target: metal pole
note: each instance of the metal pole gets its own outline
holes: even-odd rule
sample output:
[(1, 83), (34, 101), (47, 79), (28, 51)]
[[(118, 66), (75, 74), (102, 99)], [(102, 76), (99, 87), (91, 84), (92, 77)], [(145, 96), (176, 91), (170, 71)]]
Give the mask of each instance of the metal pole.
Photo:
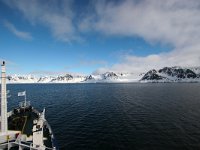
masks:
[(25, 91), (25, 108), (26, 106), (26, 89)]

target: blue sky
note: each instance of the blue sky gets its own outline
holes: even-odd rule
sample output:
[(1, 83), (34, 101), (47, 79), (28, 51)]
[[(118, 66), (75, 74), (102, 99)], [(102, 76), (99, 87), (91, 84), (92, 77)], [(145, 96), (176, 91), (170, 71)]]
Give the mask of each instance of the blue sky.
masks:
[(186, 66), (197, 66), (200, 60), (199, 51), (199, 28), (196, 24), (200, 22), (199, 18), (195, 17), (195, 14), (200, 11), (195, 1), (191, 0), (188, 4), (185, 0), (181, 3), (177, 0), (170, 0), (166, 3), (153, 0), (149, 2), (145, 0), (138, 1), (134, 0), (117, 1), (107, 0), (100, 1), (92, 0), (83, 1), (61, 0), (51, 0), (47, 1), (41, 0), (0, 0), (0, 60), (6, 60), (8, 63), (8, 70), (10, 74), (35, 74), (40, 75), (47, 74), (58, 74), (67, 72), (89, 74), (96, 72), (114, 71), (117, 72), (141, 72), (149, 69), (175, 65)]

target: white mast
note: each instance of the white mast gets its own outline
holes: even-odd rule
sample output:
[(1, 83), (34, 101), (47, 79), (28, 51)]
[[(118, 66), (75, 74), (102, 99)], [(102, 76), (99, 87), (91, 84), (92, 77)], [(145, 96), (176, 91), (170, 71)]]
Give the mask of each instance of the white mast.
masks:
[(6, 85), (6, 73), (5, 62), (3, 61), (1, 72), (1, 132), (7, 132), (8, 128), (7, 111), (7, 100)]

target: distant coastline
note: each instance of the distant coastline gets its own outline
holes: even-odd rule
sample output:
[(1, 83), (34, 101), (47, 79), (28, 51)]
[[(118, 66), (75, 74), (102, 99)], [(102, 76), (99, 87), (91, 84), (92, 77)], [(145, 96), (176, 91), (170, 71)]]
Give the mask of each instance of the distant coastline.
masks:
[(81, 83), (175, 83), (199, 83), (200, 81), (200, 67), (187, 68), (179, 67), (165, 67), (163, 68), (158, 70), (152, 69), (145, 73), (123, 73), (107, 72), (102, 74), (94, 75), (82, 76), (84, 75), (75, 75), (67, 74), (55, 76), (48, 76), (36, 77), (32, 75), (8, 75), (7, 78), (7, 83), (10, 84), (60, 84)]

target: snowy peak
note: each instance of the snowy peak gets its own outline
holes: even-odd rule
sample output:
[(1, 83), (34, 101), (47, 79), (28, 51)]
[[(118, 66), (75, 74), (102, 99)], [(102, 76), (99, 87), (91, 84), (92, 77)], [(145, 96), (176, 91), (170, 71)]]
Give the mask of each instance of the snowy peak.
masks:
[(199, 78), (200, 76), (200, 67), (192, 67), (188, 69), (192, 70)]
[(84, 79), (85, 82), (94, 81), (95, 79), (96, 78), (92, 75), (88, 75), (90, 76), (86, 76), (85, 81)]
[(40, 83), (46, 83), (50, 82), (55, 79), (55, 77), (47, 76), (43, 77), (40, 77), (37, 82)]
[(89, 83), (93, 82), (97, 83), (95, 82), (115, 82), (116, 81), (117, 82), (118, 77), (116, 73), (112, 72), (107, 72), (105, 73), (96, 75), (92, 75), (86, 76), (85, 81), (85, 82), (89, 82)]
[(107, 72), (102, 75), (103, 77), (103, 79), (109, 80), (113, 80), (114, 78), (114, 80), (118, 78), (117, 74), (113, 72)]
[(195, 73), (192, 69), (177, 67), (165, 67), (163, 68), (158, 70), (158, 71), (154, 69), (149, 71), (144, 75), (140, 81), (147, 81), (152, 82), (150, 81), (157, 82), (198, 82), (200, 81), (199, 76), (199, 75)]
[(196, 78), (197, 76), (192, 70), (188, 69), (179, 68), (175, 67), (169, 68), (170, 67), (166, 67), (164, 68), (159, 70), (158, 72), (163, 74), (167, 74), (169, 76), (180, 78)]
[(33, 83), (37, 82), (38, 79), (31, 75), (16, 75), (10, 76), (11, 75), (7, 76), (7, 78), (8, 82), (15, 83)]
[(160, 76), (156, 70), (154, 69), (149, 71), (142, 77), (141, 81), (146, 80), (162, 80), (167, 78)]
[(64, 81), (68, 81), (73, 79), (73, 76), (69, 74), (65, 74), (67, 75), (59, 76), (58, 77), (51, 80), (51, 82), (52, 82), (59, 81), (57, 82)]
[(60, 75), (52, 79), (49, 83), (77, 83), (82, 82), (86, 79), (85, 78), (84, 76), (74, 76), (70, 74), (66, 74), (64, 75)]

